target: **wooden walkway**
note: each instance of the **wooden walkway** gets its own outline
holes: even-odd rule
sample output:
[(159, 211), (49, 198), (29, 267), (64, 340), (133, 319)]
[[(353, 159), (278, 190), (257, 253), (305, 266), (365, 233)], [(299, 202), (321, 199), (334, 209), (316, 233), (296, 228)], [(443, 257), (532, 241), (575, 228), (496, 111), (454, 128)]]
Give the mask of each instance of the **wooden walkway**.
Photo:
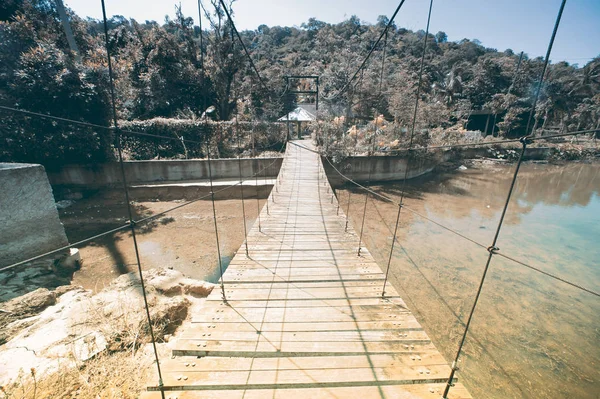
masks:
[[(173, 359), (161, 360), (166, 398), (177, 399), (208, 398), (271, 398), (276, 399), (367, 398), (440, 398), (450, 371), (448, 365), (394, 289), (388, 284), (385, 300), (381, 298), (384, 275), (365, 247), (357, 257), (358, 237), (350, 226), (345, 233), (345, 216), (334, 198), (322, 171), (321, 159), (314, 153), (289, 144), (278, 182), (269, 199), (269, 213), (264, 207), (261, 214), (261, 230), (256, 222), (248, 235), (249, 257), (242, 246), (223, 275), (228, 303), (222, 303), (220, 289), (213, 290), (200, 314), (193, 315), (193, 327), (185, 331), (176, 343)], [(459, 383), (451, 390), (451, 398), (471, 398), (465, 388)], [(142, 394), (143, 399), (160, 398), (160, 392), (149, 392)], [(299, 141), (301, 145), (313, 148), (309, 141)], [(156, 390), (158, 386), (149, 386), (148, 391)]]

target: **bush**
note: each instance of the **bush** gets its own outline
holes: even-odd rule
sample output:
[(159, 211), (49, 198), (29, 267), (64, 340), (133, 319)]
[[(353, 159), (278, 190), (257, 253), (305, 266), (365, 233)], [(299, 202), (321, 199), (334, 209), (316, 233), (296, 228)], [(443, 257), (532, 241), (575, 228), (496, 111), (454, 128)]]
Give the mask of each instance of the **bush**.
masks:
[[(54, 44), (47, 41), (42, 40), (22, 53), (12, 74), (13, 79), (6, 87), (4, 94), (7, 103), (14, 107), (45, 114), (106, 126), (110, 123), (111, 113), (108, 92), (108, 80), (105, 66), (92, 63), (84, 64), (75, 62)], [(0, 128), (0, 161), (39, 163), (50, 169), (69, 163), (105, 162), (113, 157), (111, 145), (113, 138), (111, 130), (89, 128), (66, 122), (7, 113), (3, 110)]]
[[(249, 152), (281, 151), (285, 138), (285, 131), (280, 124), (244, 122), (235, 123), (229, 122), (205, 122), (195, 119), (175, 119), (155, 118), (151, 120), (122, 122), (122, 130), (150, 134), (161, 137), (147, 137), (125, 133), (123, 137), (123, 147), (125, 152), (130, 159), (140, 160), (145, 159), (180, 158), (184, 159), (205, 157), (209, 146), (211, 157), (218, 158), (237, 157), (239, 153)], [(240, 148), (238, 153), (238, 143)]]
[(50, 170), (56, 169), (63, 165), (73, 163), (100, 163), (114, 159), (111, 144), (113, 140), (113, 132), (105, 129), (96, 129), (43, 119), (10, 115), (2, 115), (2, 122), (0, 126), (0, 161), (11, 162), (40, 163)]

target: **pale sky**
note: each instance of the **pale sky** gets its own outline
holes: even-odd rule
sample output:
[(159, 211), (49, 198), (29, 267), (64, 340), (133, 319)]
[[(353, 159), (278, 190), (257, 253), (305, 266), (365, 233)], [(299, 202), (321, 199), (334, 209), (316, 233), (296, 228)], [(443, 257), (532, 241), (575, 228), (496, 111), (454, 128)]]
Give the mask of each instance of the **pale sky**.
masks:
[[(463, 38), (479, 39), (484, 46), (504, 50), (511, 47), (516, 53), (524, 51), (531, 57), (544, 56), (561, 0), (434, 0), (430, 32), (435, 33), (441, 30), (447, 33), (449, 40), (459, 40)], [(325, 22), (336, 23), (356, 14), (361, 20), (375, 24), (378, 15), (391, 16), (399, 1), (392, 0), (238, 0), (234, 4), (234, 20), (239, 30), (255, 29), (262, 24), (270, 26), (298, 26), (312, 16)], [(553, 62), (564, 60), (582, 65), (594, 57), (600, 55), (600, 0), (568, 0), (564, 12), (551, 57)], [(120, 15), (140, 21), (153, 20), (163, 23), (165, 15), (174, 16), (175, 4), (181, 3), (184, 14), (193, 18), (196, 24), (198, 17), (198, 0), (105, 0), (108, 15)], [(413, 30), (425, 29), (429, 0), (406, 0), (396, 19), (396, 25)], [(100, 0), (65, 0), (65, 4), (82, 17), (102, 18)], [(203, 0), (205, 7), (210, 5), (210, 0)]]

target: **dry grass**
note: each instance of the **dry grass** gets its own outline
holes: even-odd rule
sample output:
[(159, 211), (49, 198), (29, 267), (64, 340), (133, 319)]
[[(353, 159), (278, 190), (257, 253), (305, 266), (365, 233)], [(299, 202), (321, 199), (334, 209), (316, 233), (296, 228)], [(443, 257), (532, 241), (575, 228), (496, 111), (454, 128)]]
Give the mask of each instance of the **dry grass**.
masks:
[(23, 374), (13, 383), (0, 389), (0, 399), (43, 399), (47, 398), (60, 399), (68, 399), (72, 398), (83, 399), (131, 399), (139, 397), (152, 372), (153, 363), (152, 357), (142, 351), (133, 354), (129, 352), (107, 353), (101, 354), (78, 368), (63, 366), (59, 371), (38, 379), (33, 369), (27, 374)]

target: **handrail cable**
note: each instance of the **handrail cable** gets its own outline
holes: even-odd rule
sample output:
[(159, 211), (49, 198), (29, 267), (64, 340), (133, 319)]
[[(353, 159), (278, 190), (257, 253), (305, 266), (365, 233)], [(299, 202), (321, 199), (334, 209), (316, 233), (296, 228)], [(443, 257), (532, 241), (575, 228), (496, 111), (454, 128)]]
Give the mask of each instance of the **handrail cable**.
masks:
[[(111, 126), (105, 126), (46, 114), (0, 105), (0, 110), (53, 120), (89, 127), (97, 128), (114, 132), (115, 128)], [(489, 145), (502, 145), (521, 141), (518, 139), (510, 139), (494, 141), (488, 141), (472, 143), (463, 143), (422, 147), (413, 147), (413, 151), (422, 150), (428, 150), (467, 147), (475, 147)], [(120, 134), (147, 137), (193, 144), (204, 145), (201, 141), (164, 136), (128, 130), (129, 129), (119, 129)], [(600, 128), (598, 128), (535, 137), (534, 140), (559, 138), (582, 134), (595, 133), (600, 133)], [(393, 152), (399, 152), (406, 151), (407, 148), (385, 150), (379, 149), (378, 152), (388, 153)], [(551, 132), (549, 129), (543, 131)]]
[(408, 174), (412, 158), (411, 153), (414, 139), (416, 122), (417, 117), (420, 93), (422, 82), (427, 45), (427, 40), (429, 32), (433, 0), (430, 0), (426, 30), (423, 41), (423, 47), (420, 66), (419, 76), (415, 98), (415, 103), (413, 117), (411, 127), (411, 133), (409, 145), (409, 155), (407, 160), (401, 194), (400, 203), (398, 208), (394, 231), (393, 238), (388, 259), (382, 291), (381, 298), (385, 297), (385, 290), (389, 276), (390, 267), (394, 249), (401, 212), (406, 191), (406, 183), (408, 179)]
[[(338, 97), (343, 94), (365, 66), (372, 54), (388, 31), (393, 24), (395, 18), (406, 0), (401, 0), (399, 4), (393, 14), (388, 23), (374, 44), (358, 68), (347, 83), (335, 94), (327, 98), (323, 98), (324, 101), (330, 101)], [(220, 0), (221, 2), (224, 0)]]
[[(489, 141), (470, 143), (464, 143), (441, 145), (422, 147), (414, 147), (413, 151), (422, 150), (445, 149), (447, 148), (474, 147), (489, 145), (500, 145), (520, 142), (520, 138), (513, 139), (509, 139), (494, 141)], [(591, 133), (596, 133), (600, 132), (600, 127), (595, 129), (590, 129), (556, 134), (534, 137), (529, 137), (533, 140), (541, 140), (565, 137)], [(379, 150), (379, 152), (396, 152), (407, 151), (406, 147), (401, 149)]]
[[(329, 164), (336, 173), (343, 179), (361, 189), (369, 191), (372, 195), (377, 197), (384, 201), (395, 205), (401, 207), (407, 211), (416, 215), (427, 221), (428, 221), (449, 232), (458, 236), (480, 247), (486, 249), (490, 247), (473, 239), (451, 228), (440, 223), (405, 205), (395, 201), (389, 197), (364, 186), (348, 177), (339, 171), (339, 170), (329, 159), (326, 155), (318, 151), (290, 141), (289, 143), (293, 145), (318, 154), (322, 156)], [(591, 294), (600, 297), (600, 292), (594, 291), (555, 275), (541, 271), (545, 275)], [(537, 270), (537, 268), (500, 253), (496, 251), (496, 254), (520, 264), (533, 270)], [(528, 140), (534, 141), (535, 137)]]
[[(43, 258), (47, 256), (59, 253), (68, 249), (76, 247), (106, 236), (126, 229), (130, 227), (129, 222), (128, 224), (106, 231), (79, 241), (72, 244), (55, 249), (25, 260), (0, 268), (0, 272), (2, 272), (16, 268)], [(153, 215), (133, 221), (134, 226), (142, 226), (156, 219), (169, 213), (197, 202), (210, 197), (210, 193), (178, 205)], [(244, 179), (240, 182), (224, 187), (214, 192), (216, 194), (228, 190), (254, 178), (260, 174), (263, 170), (269, 168), (281, 158), (275, 158), (269, 164), (252, 175)]]
[(116, 142), (117, 146), (120, 169), (130, 228), (140, 282), (143, 300), (152, 346), (157, 368), (158, 384), (162, 399), (165, 399), (164, 387), (160, 363), (152, 321), (145, 285), (134, 223), (124, 166), (121, 139), (122, 138), (118, 131), (118, 119), (116, 107), (116, 99), (113, 75), (112, 62), (110, 52), (107, 17), (106, 13), (105, 0), (101, 0), (103, 19), (105, 44), (107, 55), (109, 82), (114, 127), (117, 132)]
[[(453, 362), (452, 363), (450, 373), (442, 398), (447, 399), (449, 391), (452, 386), (455, 373), (458, 369), (458, 364), (461, 353), (478, 303), (489, 267), (494, 254), (499, 250), (496, 246), (504, 220), (507, 211), (527, 145), (532, 141), (526, 136), (521, 139), (522, 147), (507, 196), (497, 227), (492, 243), (488, 248), (489, 253), (481, 278), (463, 333)], [(529, 125), (534, 113), (544, 79), (544, 75), (548, 64), (550, 60), (549, 59), (555, 38), (566, 2), (566, 0), (562, 0), (561, 5), (555, 23), (552, 35), (547, 50), (543, 69), (539, 80), (539, 84), (529, 117), (526, 134), (529, 134)]]
[[(114, 126), (105, 126), (56, 116), (31, 111), (23, 110), (16, 108), (0, 105), (0, 110), (48, 119), (64, 122), (72, 124), (112, 131), (116, 130)], [(201, 141), (179, 138), (166, 136), (162, 136), (149, 133), (138, 132), (119, 128), (119, 132), (126, 135), (149, 137), (167, 140), (174, 140), (178, 142), (182, 142), (193, 144), (203, 145), (205, 143)]]

